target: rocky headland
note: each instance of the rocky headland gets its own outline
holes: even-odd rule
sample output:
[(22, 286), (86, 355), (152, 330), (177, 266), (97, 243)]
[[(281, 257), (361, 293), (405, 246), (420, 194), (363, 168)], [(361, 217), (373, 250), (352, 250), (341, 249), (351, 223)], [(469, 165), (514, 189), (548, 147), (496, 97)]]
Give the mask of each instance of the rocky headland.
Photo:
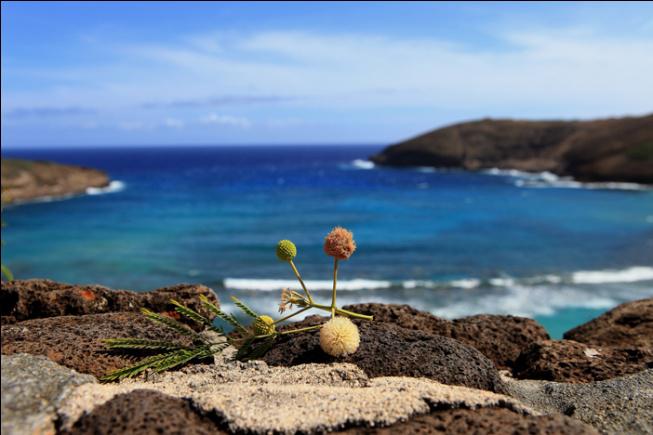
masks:
[[(362, 335), (358, 352), (343, 358), (331, 358), (321, 351), (317, 331), (282, 336), (262, 358), (246, 362), (234, 361), (231, 346), (213, 359), (189, 364), (178, 370), (102, 384), (98, 377), (134, 362), (134, 354), (106, 350), (100, 339), (112, 337), (175, 338), (175, 334), (145, 320), (137, 311), (142, 307), (173, 316), (171, 297), (197, 309), (196, 301), (201, 294), (217, 304), (217, 297), (211, 289), (198, 285), (179, 285), (142, 293), (96, 286), (76, 286), (44, 280), (2, 282), (2, 432), (7, 434), (248, 433), (311, 433), (386, 434), (403, 433), (450, 434), (484, 433), (493, 434), (641, 434), (653, 432), (653, 298), (625, 304), (565, 334), (564, 340), (552, 340), (541, 325), (531, 319), (512, 316), (485, 315), (446, 320), (406, 305), (358, 304), (344, 308), (376, 316), (374, 321), (356, 321)], [(324, 320), (318, 316), (310, 316), (292, 326), (311, 326)]]
[(50, 162), (3, 158), (1, 164), (1, 171), (2, 199), (3, 203), (12, 203), (29, 201), (44, 198), (60, 198), (85, 193), (88, 188), (98, 188), (107, 187), (110, 182), (108, 175), (99, 170), (71, 165), (67, 165)]
[(616, 118), (587, 121), (535, 121), (486, 119), (456, 124), (434, 130), (391, 146), (369, 159), (376, 164), (401, 167), (412, 166), (446, 168), (459, 168), (472, 171), (493, 168), (538, 172), (548, 171), (560, 176), (569, 176), (580, 181), (597, 182), (625, 182), (653, 184), (653, 114), (647, 116)]

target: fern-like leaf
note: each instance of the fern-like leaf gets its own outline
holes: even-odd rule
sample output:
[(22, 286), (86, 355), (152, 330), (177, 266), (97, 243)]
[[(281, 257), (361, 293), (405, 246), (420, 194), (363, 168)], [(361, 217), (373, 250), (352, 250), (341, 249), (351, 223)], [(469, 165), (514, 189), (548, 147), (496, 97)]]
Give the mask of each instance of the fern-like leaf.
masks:
[(169, 358), (174, 354), (178, 352), (178, 350), (170, 352), (156, 355), (142, 359), (136, 364), (113, 371), (99, 379), (102, 381), (111, 381), (134, 377), (139, 374), (148, 369), (155, 367), (157, 363)]
[(200, 300), (203, 305), (212, 312), (219, 318), (226, 322), (230, 324), (235, 328), (245, 331), (247, 330), (233, 315), (226, 313), (219, 309), (216, 305), (209, 301), (205, 295), (200, 295)]
[(153, 340), (134, 338), (114, 338), (112, 339), (106, 339), (102, 341), (111, 349), (138, 349), (161, 350), (176, 350), (184, 347), (176, 343), (168, 341)]
[(231, 296), (231, 299), (237, 307), (241, 309), (245, 314), (255, 319), (259, 317), (259, 315), (244, 303), (238, 299), (234, 296)]
[(185, 306), (179, 302), (171, 298), (170, 302), (175, 306), (175, 310), (180, 314), (190, 319), (199, 324), (206, 325), (211, 325), (211, 321), (199, 313)]
[(194, 359), (203, 356), (208, 356), (210, 353), (206, 347), (202, 346), (194, 349), (184, 349), (178, 351), (166, 358), (157, 362), (153, 367), (153, 370), (157, 373), (171, 369), (189, 362)]
[(142, 308), (141, 311), (148, 319), (156, 323), (158, 323), (184, 335), (191, 336), (195, 338), (200, 338), (199, 334), (189, 328), (181, 323), (170, 317), (155, 313), (150, 310), (146, 308)]
[(241, 361), (246, 361), (259, 358), (265, 355), (270, 349), (274, 343), (274, 337), (268, 338), (262, 341), (252, 338), (246, 341), (238, 350), (234, 358)]

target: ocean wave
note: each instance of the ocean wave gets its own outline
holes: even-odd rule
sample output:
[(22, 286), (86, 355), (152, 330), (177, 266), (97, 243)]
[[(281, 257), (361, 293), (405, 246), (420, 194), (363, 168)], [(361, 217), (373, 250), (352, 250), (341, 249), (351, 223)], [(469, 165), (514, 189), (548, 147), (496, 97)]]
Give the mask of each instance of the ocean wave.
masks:
[(350, 166), (356, 169), (369, 170), (374, 169), (376, 165), (372, 162), (368, 160), (360, 159), (354, 159), (350, 164)]
[[(528, 286), (535, 287), (539, 286), (632, 283), (638, 282), (653, 281), (653, 267), (641, 266), (635, 266), (624, 269), (614, 270), (577, 271), (559, 275), (551, 274), (526, 277), (515, 277), (504, 275), (484, 279), (472, 277), (449, 280), (410, 280), (400, 281), (364, 279), (342, 280), (338, 282), (338, 289), (345, 291), (375, 290), (395, 288), (408, 290), (419, 289), (432, 289), (436, 290), (457, 289), (496, 288), (510, 288), (520, 286)], [(297, 288), (298, 284), (296, 280), (276, 279), (227, 278), (222, 282), (226, 289), (256, 291), (277, 291), (283, 288)], [(305, 280), (306, 285), (313, 290), (332, 290), (332, 280)]]
[(653, 267), (631, 267), (626, 269), (620, 270), (583, 271), (577, 271), (572, 274), (572, 282), (579, 284), (590, 284), (613, 283), (629, 283), (643, 281), (653, 280)]
[(110, 182), (108, 186), (102, 187), (90, 187), (86, 189), (86, 194), (91, 195), (98, 195), (102, 194), (118, 192), (124, 190), (125, 186), (124, 182), (117, 180), (115, 180)]
[(564, 188), (583, 189), (606, 190), (629, 190), (636, 191), (649, 190), (653, 188), (652, 186), (634, 183), (620, 182), (581, 182), (569, 177), (562, 177), (548, 171), (538, 172), (530, 172), (513, 169), (507, 169), (491, 168), (480, 172), (490, 175), (505, 176), (515, 178), (514, 185), (518, 187), (529, 188)]

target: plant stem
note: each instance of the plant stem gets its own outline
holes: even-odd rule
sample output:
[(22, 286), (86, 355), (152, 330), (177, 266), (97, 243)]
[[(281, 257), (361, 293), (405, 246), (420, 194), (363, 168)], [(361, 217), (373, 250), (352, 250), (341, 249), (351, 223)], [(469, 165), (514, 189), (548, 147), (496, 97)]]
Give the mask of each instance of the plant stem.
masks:
[(336, 288), (337, 282), (338, 262), (338, 258), (334, 257), (333, 281), (332, 296), (332, 300), (330, 310), (331, 308), (331, 318), (335, 317), (336, 309)]
[[(373, 316), (366, 315), (357, 313), (347, 310), (335, 307), (336, 314), (340, 314), (351, 317), (358, 318), (365, 320), (373, 320)], [(326, 311), (331, 311), (331, 307), (326, 305), (318, 304), (313, 303), (310, 307)]]
[(296, 312), (284, 317), (274, 321), (274, 325), (275, 324), (282, 322), (291, 318), (311, 308), (311, 306), (308, 306)]
[(314, 325), (316, 326), (307, 327), (293, 330), (281, 332), (278, 334), (283, 335), (295, 333), (304, 332), (317, 329), (321, 327), (323, 325)]
[(300, 274), (293, 261), (289, 259), (289, 263), (294, 273), (302, 287), (310, 303), (311, 301), (311, 304), (313, 300), (311, 295), (304, 282)]

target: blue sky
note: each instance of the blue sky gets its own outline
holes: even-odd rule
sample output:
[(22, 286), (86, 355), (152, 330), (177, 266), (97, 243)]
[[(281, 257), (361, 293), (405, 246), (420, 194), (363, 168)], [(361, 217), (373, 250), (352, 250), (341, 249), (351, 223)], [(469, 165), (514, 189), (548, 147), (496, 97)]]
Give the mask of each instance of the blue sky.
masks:
[(274, 3), (193, 3), (2, 2), (2, 147), (194, 144), (233, 144), (390, 143), (445, 124), (482, 117), (541, 118), (585, 118), (643, 114), (653, 111), (653, 3), (370, 3)]

